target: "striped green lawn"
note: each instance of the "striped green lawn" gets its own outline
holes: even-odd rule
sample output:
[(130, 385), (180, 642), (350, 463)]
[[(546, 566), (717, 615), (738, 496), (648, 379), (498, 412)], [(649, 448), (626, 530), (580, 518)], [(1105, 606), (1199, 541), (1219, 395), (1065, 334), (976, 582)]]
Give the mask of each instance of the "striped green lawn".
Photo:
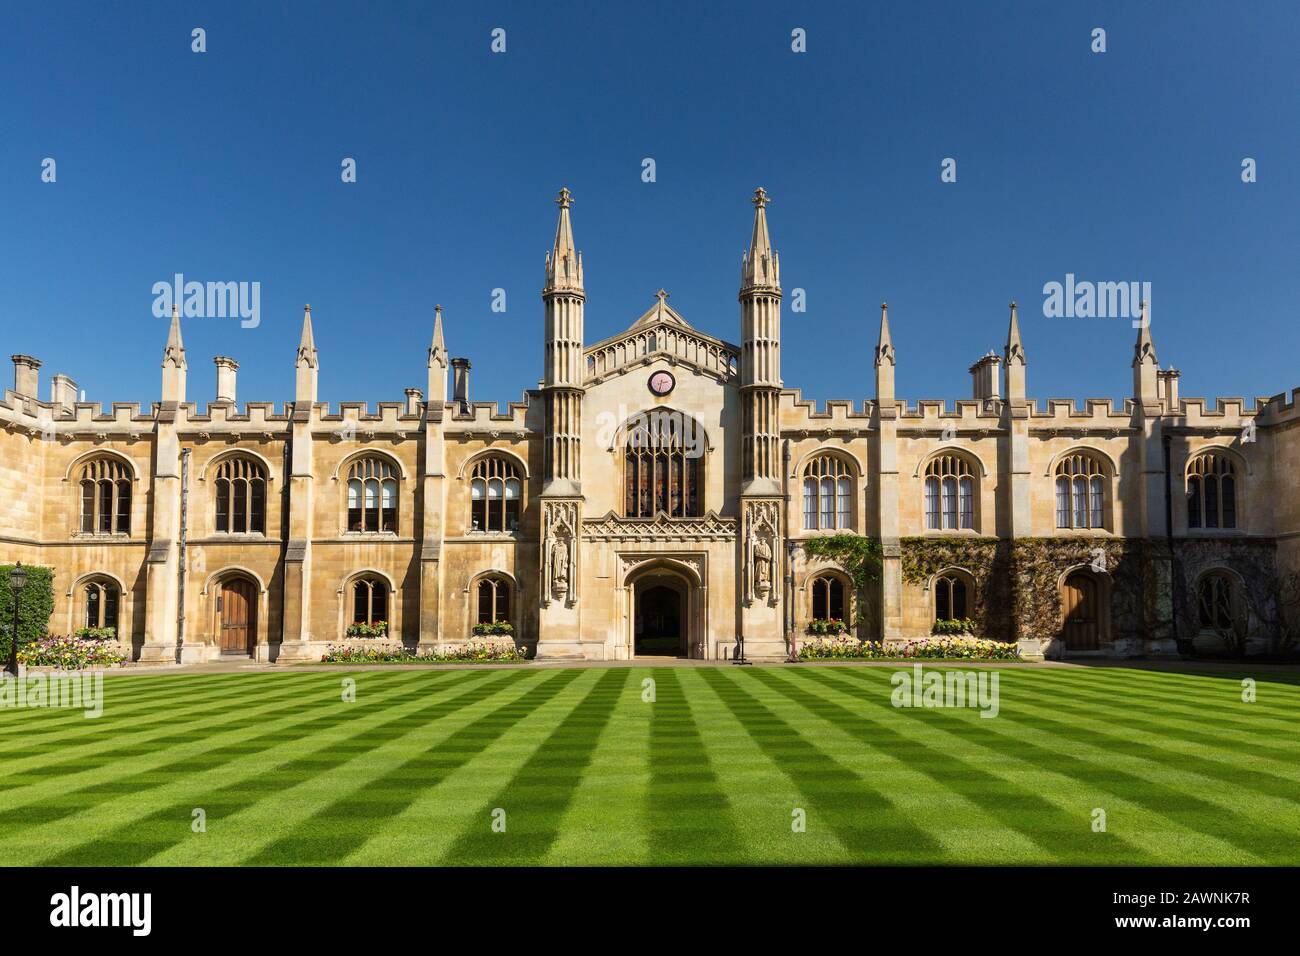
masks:
[[(174, 676), (116, 675), (105, 680), (105, 716), (89, 721), (77, 711), (0, 709), (0, 865), (351, 864), (1300, 864), (1300, 690), (1293, 678), (1261, 675), (1256, 703), (1242, 703), (1239, 678), (1118, 669), (1003, 668), (999, 717), (981, 720), (975, 710), (895, 710), (890, 701), (892, 667), (785, 666), (346, 671), (338, 668)], [(356, 681), (356, 702), (341, 699), (345, 678)], [(655, 679), (655, 702), (642, 701), (644, 679)], [(1095, 808), (1106, 811), (1106, 832), (1092, 829)], [(206, 813), (206, 832), (193, 832), (194, 809)], [(804, 833), (791, 828), (796, 809), (807, 815)], [(505, 833), (491, 828), (497, 809), (504, 811)]]

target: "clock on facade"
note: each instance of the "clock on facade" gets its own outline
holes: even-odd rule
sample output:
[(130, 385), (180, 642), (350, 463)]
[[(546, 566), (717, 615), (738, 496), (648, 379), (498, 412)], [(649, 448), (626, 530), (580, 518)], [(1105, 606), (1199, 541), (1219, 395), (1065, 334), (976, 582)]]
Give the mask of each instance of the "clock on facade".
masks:
[(675, 380), (672, 374), (666, 371), (658, 371), (651, 376), (648, 383), (648, 387), (652, 393), (658, 396), (664, 396), (670, 393), (673, 389), (675, 385)]

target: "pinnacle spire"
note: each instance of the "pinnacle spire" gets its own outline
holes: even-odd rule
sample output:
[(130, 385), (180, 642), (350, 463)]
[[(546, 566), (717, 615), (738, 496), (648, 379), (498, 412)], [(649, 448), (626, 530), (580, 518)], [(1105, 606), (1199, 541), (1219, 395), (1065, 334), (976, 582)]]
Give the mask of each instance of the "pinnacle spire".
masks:
[(304, 365), (314, 368), (318, 366), (317, 350), (315, 346), (311, 318), (311, 306), (307, 303), (304, 307), (304, 314), (302, 331), (297, 353), (296, 364), (300, 366)]
[(1005, 362), (1009, 365), (1013, 360), (1017, 361), (1022, 365), (1026, 364), (1026, 357), (1018, 323), (1017, 310), (1017, 304), (1013, 300), (1010, 304), (1010, 316), (1007, 341), (1004, 352)]
[(564, 186), (555, 201), (560, 209), (553, 246), (547, 257), (546, 280), (546, 289), (570, 289), (583, 290), (583, 279), (581, 255), (576, 250), (573, 235), (570, 211), (573, 202), (572, 193)]
[(887, 362), (891, 365), (896, 364), (896, 357), (888, 322), (887, 303), (882, 302), (881, 309), (880, 327), (875, 359), (875, 365), (879, 366)]
[(188, 368), (182, 339), (178, 306), (173, 304), (168, 336), (165, 347), (162, 366), (183, 369)]
[(779, 258), (772, 250), (765, 209), (771, 200), (763, 187), (758, 187), (751, 201), (755, 207), (755, 216), (750, 246), (742, 259), (742, 270), (741, 281), (742, 289), (757, 286), (779, 289)]
[(1135, 345), (1132, 365), (1135, 367), (1144, 364), (1151, 364), (1159, 368), (1154, 345), (1150, 330), (1150, 324), (1148, 304), (1144, 299), (1140, 304), (1139, 333)]
[(439, 362), (445, 368), (448, 363), (448, 355), (444, 337), (442, 317), (442, 308), (440, 304), (435, 304), (435, 319), (431, 345), (429, 352), (429, 366)]

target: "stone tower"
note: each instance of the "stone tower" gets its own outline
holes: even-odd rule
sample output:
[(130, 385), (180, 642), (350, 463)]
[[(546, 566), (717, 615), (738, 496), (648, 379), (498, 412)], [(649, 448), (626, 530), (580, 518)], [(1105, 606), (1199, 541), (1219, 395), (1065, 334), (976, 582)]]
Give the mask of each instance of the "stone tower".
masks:
[(553, 247), (546, 259), (545, 285), (542, 294), (544, 306), (544, 376), (545, 436), (541, 520), (538, 657), (581, 657), (578, 581), (578, 541), (581, 528), (583, 497), (581, 489), (581, 443), (583, 387), (585, 368), (583, 331), (585, 298), (582, 257), (575, 249), (570, 211), (573, 200), (568, 188), (562, 188), (558, 197), (559, 214)]
[(779, 417), (782, 382), (780, 371), (780, 300), (779, 257), (772, 251), (765, 209), (770, 200), (762, 186), (754, 193), (755, 214), (749, 249), (743, 254), (739, 295), (741, 322), (740, 382), (742, 417), (742, 459), (740, 567), (742, 583), (740, 625), (749, 652), (770, 655), (784, 645), (779, 606), (782, 592), (783, 506)]

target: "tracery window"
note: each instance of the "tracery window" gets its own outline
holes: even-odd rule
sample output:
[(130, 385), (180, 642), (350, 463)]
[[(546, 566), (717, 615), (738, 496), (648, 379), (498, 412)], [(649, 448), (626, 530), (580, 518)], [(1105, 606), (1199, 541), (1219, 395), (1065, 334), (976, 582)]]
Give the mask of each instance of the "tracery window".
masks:
[(837, 455), (819, 455), (811, 460), (804, 469), (803, 492), (804, 526), (807, 530), (851, 529), (854, 491), (853, 476), (847, 464)]
[(961, 620), (969, 617), (969, 585), (964, 575), (949, 573), (936, 578), (934, 583), (935, 603), (935, 620)]
[(1189, 462), (1186, 483), (1189, 528), (1215, 528), (1232, 529), (1237, 527), (1237, 479), (1235, 463), (1227, 456), (1210, 452), (1198, 455)]
[(347, 527), (348, 532), (397, 532), (397, 483), (395, 469), (388, 461), (375, 457), (365, 457), (356, 460), (350, 468), (347, 488), (348, 504)]
[(1237, 612), (1237, 598), (1235, 582), (1231, 576), (1222, 572), (1211, 572), (1204, 575), (1197, 583), (1197, 598), (1199, 622), (1203, 628), (1224, 631), (1232, 629), (1236, 620)]
[(821, 575), (812, 580), (812, 618), (818, 620), (832, 620), (845, 621), (845, 591), (843, 581), (835, 575)]
[(478, 531), (512, 532), (518, 529), (522, 487), (515, 464), (507, 459), (497, 456), (488, 456), (475, 462), (471, 477), (471, 529)]
[(1096, 529), (1105, 527), (1105, 496), (1106, 472), (1100, 460), (1095, 456), (1083, 452), (1066, 455), (1060, 460), (1055, 469), (1056, 481), (1056, 524), (1057, 528)]
[(504, 578), (494, 577), (485, 577), (477, 584), (477, 623), (488, 624), (510, 620), (510, 582)]
[(84, 627), (98, 629), (111, 628), (116, 636), (118, 626), (120, 599), (120, 592), (115, 582), (106, 578), (95, 578), (85, 584), (83, 588), (84, 606)]
[(92, 459), (83, 465), (80, 472), (80, 510), (79, 531), (84, 534), (130, 534), (132, 491), (131, 477), (126, 465), (118, 459), (106, 456)]
[(261, 462), (245, 457), (231, 457), (221, 462), (215, 478), (216, 511), (215, 520), (216, 531), (220, 533), (265, 533), (266, 474)]
[(969, 462), (961, 455), (938, 455), (927, 464), (924, 492), (925, 523), (928, 530), (970, 529), (974, 527), (973, 513), (974, 481)]
[(625, 455), (624, 479), (625, 485), (625, 513), (627, 517), (652, 517), (662, 511), (672, 518), (702, 515), (702, 460), (704, 449), (703, 431), (693, 419), (673, 411), (645, 415), (628, 433)]
[(352, 588), (352, 623), (370, 625), (380, 622), (388, 623), (388, 588), (386, 582), (377, 576), (367, 575), (354, 580)]

